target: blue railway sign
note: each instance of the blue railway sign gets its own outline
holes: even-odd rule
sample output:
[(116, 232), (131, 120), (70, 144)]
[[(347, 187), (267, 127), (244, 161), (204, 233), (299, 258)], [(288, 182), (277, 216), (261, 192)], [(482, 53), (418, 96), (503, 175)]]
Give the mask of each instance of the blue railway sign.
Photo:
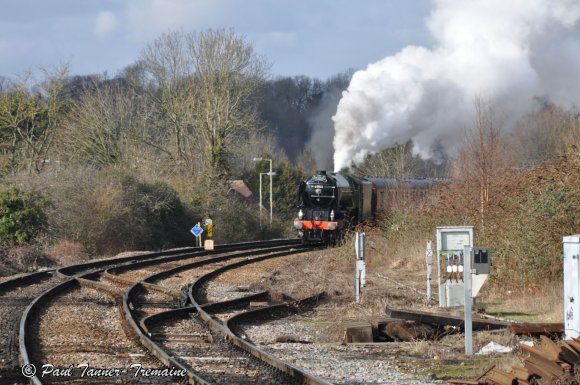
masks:
[(200, 227), (199, 223), (198, 223), (190, 230), (192, 234), (196, 236), (197, 237), (202, 234), (204, 230)]

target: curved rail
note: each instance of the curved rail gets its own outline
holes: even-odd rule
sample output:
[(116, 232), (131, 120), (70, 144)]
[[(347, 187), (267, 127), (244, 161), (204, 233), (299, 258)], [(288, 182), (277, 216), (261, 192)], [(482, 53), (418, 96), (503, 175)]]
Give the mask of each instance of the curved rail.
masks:
[[(59, 276), (68, 278), (68, 280), (47, 290), (33, 300), (22, 314), (19, 329), (19, 341), (20, 357), (22, 365), (28, 365), (32, 364), (29, 354), (30, 344), (29, 337), (26, 332), (30, 328), (32, 316), (43, 304), (63, 291), (71, 290), (80, 285), (85, 285), (107, 291), (106, 285), (90, 280), (101, 274), (109, 274), (126, 271), (189, 258), (237, 250), (242, 250), (268, 247), (269, 249), (261, 252), (270, 252), (279, 248), (288, 248), (299, 244), (300, 240), (292, 239), (282, 239), (269, 241), (249, 242), (217, 246), (215, 251), (205, 251), (199, 248), (178, 249), (154, 253), (142, 254), (119, 258), (112, 258), (72, 265), (55, 270)], [(151, 276), (141, 282), (134, 285), (121, 296), (121, 291), (109, 288), (109, 293), (122, 303), (122, 314), (126, 315), (124, 322), (130, 325), (135, 337), (165, 365), (181, 369), (186, 368), (174, 358), (168, 355), (147, 336), (143, 332), (140, 325), (133, 319), (129, 305), (132, 294), (138, 289), (155, 286), (152, 281), (204, 263), (204, 261), (198, 261), (184, 265)], [(29, 274), (0, 283), (0, 290), (44, 279), (53, 275), (55, 271), (51, 270)], [(231, 256), (211, 258), (211, 263), (247, 255), (256, 254), (256, 250), (244, 252)], [(193, 375), (188, 370), (188, 381), (193, 384), (208, 384), (204, 380)], [(35, 374), (29, 380), (35, 384), (43, 384)]]
[[(262, 256), (232, 264), (217, 269), (224, 272), (230, 266), (238, 267), (245, 264), (279, 256), (288, 255), (307, 250), (306, 246), (299, 246), (300, 250), (292, 248), (300, 243), (293, 240), (290, 242), (275, 242), (276, 246), (260, 250), (252, 250), (214, 258), (207, 260), (197, 261), (172, 268), (153, 274), (130, 287), (124, 294), (123, 299), (124, 318), (131, 327), (137, 338), (140, 342), (146, 348), (165, 365), (181, 368), (186, 368), (175, 357), (171, 356), (155, 342), (151, 338), (149, 334), (150, 324), (156, 322), (183, 314), (199, 312), (198, 307), (189, 307), (167, 311), (154, 316), (147, 317), (138, 323), (135, 319), (131, 307), (132, 300), (140, 290), (144, 289), (146, 285), (186, 270), (212, 263), (226, 261), (232, 259), (251, 256), (257, 253), (269, 253), (268, 255)], [(190, 384), (209, 384), (208, 381), (190, 370), (186, 369), (188, 378)], [(255, 248), (256, 246), (243, 248)]]
[[(47, 301), (61, 292), (73, 288), (79, 284), (75, 279), (71, 279), (59, 285), (52, 287), (36, 298), (31, 302), (24, 312), (21, 319), (19, 333), (19, 344), (21, 359), (24, 366), (29, 367), (32, 363), (28, 354), (29, 342), (27, 337), (26, 330), (29, 329), (31, 322), (31, 314), (37, 310), (43, 302)], [(41, 385), (42, 383), (36, 374), (29, 378), (36, 385)]]
[(210, 329), (223, 335), (228, 342), (241, 349), (269, 365), (287, 374), (301, 382), (312, 385), (333, 385), (324, 379), (314, 375), (259, 348), (253, 344), (235, 335), (228, 327), (211, 316), (195, 298), (194, 291), (198, 289), (206, 283), (211, 278), (228, 270), (248, 264), (258, 262), (267, 259), (307, 251), (306, 247), (297, 250), (277, 253), (274, 255), (258, 257), (251, 260), (237, 262), (217, 269), (201, 277), (191, 286), (188, 294), (191, 302), (196, 309), (199, 315), (207, 324)]
[[(191, 248), (187, 249), (178, 249), (154, 253), (142, 254), (119, 258), (111, 258), (77, 264), (58, 269), (55, 271), (59, 276), (69, 278), (65, 282), (58, 284), (45, 291), (34, 299), (27, 307), (20, 318), (18, 341), (20, 353), (20, 360), (23, 365), (28, 367), (32, 364), (29, 353), (30, 344), (29, 337), (26, 331), (29, 330), (32, 320), (32, 316), (42, 305), (63, 291), (70, 290), (82, 284), (100, 288), (98, 282), (90, 281), (88, 279), (104, 271), (102, 268), (119, 265), (138, 265), (139, 263), (147, 263), (150, 259), (154, 259), (158, 263), (162, 263), (164, 258), (173, 258), (174, 253), (183, 256), (185, 251), (189, 251), (189, 254), (202, 250), (198, 248)], [(48, 270), (29, 274), (0, 283), (0, 290), (6, 290), (26, 284), (49, 278), (52, 276), (55, 270)], [(37, 375), (29, 376), (29, 381), (35, 384), (42, 384)], [(120, 299), (121, 295), (112, 291), (109, 293)]]
[(35, 272), (9, 279), (0, 283), (0, 294), (12, 290), (17, 287), (34, 283), (36, 283), (45, 279), (52, 277), (55, 269), (46, 270)]

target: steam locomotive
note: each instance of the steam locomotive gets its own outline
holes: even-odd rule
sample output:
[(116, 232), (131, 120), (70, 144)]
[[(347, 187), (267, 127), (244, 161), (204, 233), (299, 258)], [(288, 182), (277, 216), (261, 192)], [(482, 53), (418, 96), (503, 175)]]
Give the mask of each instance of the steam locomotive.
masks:
[(335, 244), (343, 239), (345, 233), (350, 226), (369, 220), (375, 219), (377, 212), (384, 211), (394, 198), (410, 198), (423, 194), (433, 183), (432, 179), (416, 178), (405, 179), (344, 176), (337, 174), (329, 174), (325, 171), (318, 171), (316, 175), (311, 176), (300, 184), (298, 193), (299, 197), (299, 204), (294, 220), (294, 227), (304, 242), (310, 242), (321, 241), (328, 244)]

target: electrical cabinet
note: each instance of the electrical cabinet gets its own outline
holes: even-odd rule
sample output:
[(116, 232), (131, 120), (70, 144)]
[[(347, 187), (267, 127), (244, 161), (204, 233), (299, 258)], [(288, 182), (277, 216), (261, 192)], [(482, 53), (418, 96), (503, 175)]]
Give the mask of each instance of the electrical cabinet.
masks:
[(491, 268), (491, 252), (486, 248), (474, 248), (473, 251), (472, 269), (475, 271), (475, 274), (490, 274)]

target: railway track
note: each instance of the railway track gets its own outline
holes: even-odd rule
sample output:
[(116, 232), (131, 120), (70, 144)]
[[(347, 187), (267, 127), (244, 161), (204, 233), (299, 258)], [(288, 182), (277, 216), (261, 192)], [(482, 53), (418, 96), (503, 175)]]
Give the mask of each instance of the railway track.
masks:
[[(176, 274), (193, 274), (199, 277), (191, 287), (189, 293), (189, 301), (194, 305), (177, 311), (169, 309), (162, 313), (142, 317), (146, 309), (151, 310), (150, 303), (155, 303), (157, 297), (142, 293), (146, 290), (142, 283), (138, 283), (128, 290), (124, 300), (127, 318), (131, 320), (136, 333), (145, 332), (140, 336), (153, 354), (158, 354), (160, 349), (168, 356), (160, 357), (165, 363), (186, 368), (191, 382), (195, 383), (236, 384), (282, 384), (301, 383), (306, 378), (313, 377), (300, 370), (282, 370), (292, 366), (287, 363), (281, 365), (260, 354), (251, 354), (258, 348), (242, 349), (235, 342), (236, 338), (224, 332), (222, 323), (204, 315), (206, 311), (200, 310), (199, 299), (205, 297), (204, 284), (221, 272), (249, 264), (308, 250), (303, 247), (297, 248), (293, 246), (291, 250), (287, 247), (282, 247), (261, 251), (244, 252), (223, 256), (207, 261), (201, 261), (167, 270), (153, 275), (143, 281), (150, 285), (159, 282), (170, 282), (170, 277)], [(260, 296), (255, 294), (245, 295), (238, 302), (244, 302)], [(326, 383), (319, 378), (316, 383)], [(233, 262), (224, 265), (225, 260)], [(134, 305), (134, 301), (138, 301), (140, 305)]]
[[(208, 283), (223, 272), (253, 263), (306, 251), (292, 239), (221, 246), (210, 252), (194, 248), (86, 263), (24, 277), (18, 282), (0, 284), (0, 300), (19, 304), (18, 308), (1, 316), (11, 317), (7, 329), (11, 337), (5, 344), (8, 358), (3, 361), (0, 382), (24, 384), (28, 380), (20, 373), (20, 364), (24, 364), (23, 372), (35, 366), (37, 372), (28, 379), (34, 384), (51, 383), (181, 383), (212, 384), (229, 383), (302, 383), (323, 384), (327, 382), (258, 349), (232, 332), (226, 321), (230, 317), (248, 310), (250, 302), (268, 299), (268, 293), (256, 293), (245, 290), (232, 294), (236, 299), (224, 298), (225, 302), (207, 302)], [(222, 318), (214, 316), (203, 308), (222, 311)], [(20, 363), (16, 359), (16, 335), (20, 354)]]
[[(0, 327), (5, 337), (0, 339), (0, 383), (25, 383), (26, 379), (21, 374), (21, 366), (19, 358), (19, 339), (21, 319), (29, 304), (46, 291), (65, 282), (67, 276), (53, 270), (49, 270), (27, 274), (0, 282)], [(102, 266), (112, 266), (145, 259), (153, 259), (176, 253), (174, 250), (135, 256), (93, 261), (68, 267), (60, 270), (72, 272), (72, 274), (86, 272)], [(200, 251), (200, 248), (188, 248), (180, 250), (180, 253)]]
[(18, 334), (20, 319), (22, 314), (30, 302), (39, 295), (51, 287), (58, 284), (62, 281), (53, 271), (48, 271), (28, 275), (0, 283), (0, 328), (4, 333), (4, 338), (0, 338), (0, 382), (7, 381), (10, 383), (16, 382), (17, 383), (24, 379), (20, 373), (18, 342)]

